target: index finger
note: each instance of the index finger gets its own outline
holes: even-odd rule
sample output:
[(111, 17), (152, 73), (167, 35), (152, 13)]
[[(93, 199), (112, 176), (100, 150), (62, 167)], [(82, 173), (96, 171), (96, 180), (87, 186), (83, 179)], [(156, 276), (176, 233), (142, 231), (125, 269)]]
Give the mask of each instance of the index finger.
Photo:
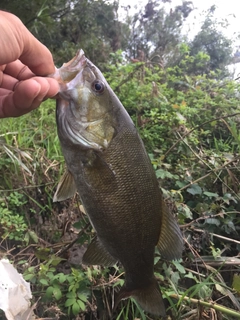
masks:
[(2, 42), (3, 48), (3, 55), (0, 55), (7, 61), (4, 61), (0, 64), (6, 64), (10, 62), (14, 61), (18, 59), (22, 61), (22, 63), (26, 65), (31, 69), (33, 73), (38, 75), (45, 76), (54, 72), (55, 70), (52, 54), (50, 52), (41, 42), (36, 39), (24, 25), (19, 18), (12, 14), (4, 11), (0, 11), (0, 21)]
[(48, 49), (40, 42), (27, 30), (27, 32), (23, 35), (24, 41), (24, 46), (23, 51), (19, 59), (22, 63), (28, 66), (34, 74), (43, 76), (47, 76), (55, 71), (55, 68), (52, 55)]

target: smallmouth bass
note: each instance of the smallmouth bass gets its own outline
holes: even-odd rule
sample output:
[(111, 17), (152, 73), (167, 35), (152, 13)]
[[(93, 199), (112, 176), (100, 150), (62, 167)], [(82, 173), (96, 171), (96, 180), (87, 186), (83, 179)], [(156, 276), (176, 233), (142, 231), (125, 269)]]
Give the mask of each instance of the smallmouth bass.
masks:
[(54, 196), (54, 201), (61, 201), (73, 196), (77, 190), (82, 203), (96, 233), (96, 237), (89, 246), (83, 257), (83, 264), (110, 266), (119, 261), (123, 265), (125, 272), (125, 282), (116, 299), (116, 304), (122, 299), (132, 296), (144, 310), (153, 314), (165, 316), (165, 309), (160, 289), (154, 274), (154, 251), (156, 245), (163, 257), (170, 260), (180, 258), (183, 250), (183, 242), (180, 230), (174, 218), (168, 211), (163, 199), (153, 167), (140, 137), (130, 117), (98, 68), (85, 57), (84, 53), (81, 49), (74, 58), (57, 70), (53, 76), (60, 82), (60, 92), (57, 101), (56, 115), (58, 134), (68, 171), (61, 180)]

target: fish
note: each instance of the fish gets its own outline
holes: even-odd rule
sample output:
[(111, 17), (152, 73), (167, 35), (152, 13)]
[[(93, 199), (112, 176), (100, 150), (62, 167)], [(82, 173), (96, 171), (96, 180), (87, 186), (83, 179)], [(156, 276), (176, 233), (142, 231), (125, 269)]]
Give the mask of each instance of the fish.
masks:
[(62, 201), (73, 196), (77, 190), (83, 206), (96, 233), (96, 237), (92, 240), (83, 256), (82, 264), (87, 265), (94, 265), (111, 266), (118, 262), (123, 266), (125, 273), (125, 281), (115, 301), (115, 306), (123, 299), (132, 297), (142, 309), (149, 313), (165, 317), (166, 312), (160, 288), (154, 274), (154, 261), (155, 247), (157, 247), (162, 257), (169, 260), (180, 259), (183, 251), (183, 238), (179, 227), (175, 219), (166, 206), (151, 162), (138, 132), (129, 115), (99, 69), (85, 56), (83, 50), (79, 50), (76, 56), (70, 61), (64, 64), (51, 76), (59, 81), (60, 87), (56, 105), (56, 115), (57, 129), (63, 155), (68, 169), (59, 182), (53, 201)]

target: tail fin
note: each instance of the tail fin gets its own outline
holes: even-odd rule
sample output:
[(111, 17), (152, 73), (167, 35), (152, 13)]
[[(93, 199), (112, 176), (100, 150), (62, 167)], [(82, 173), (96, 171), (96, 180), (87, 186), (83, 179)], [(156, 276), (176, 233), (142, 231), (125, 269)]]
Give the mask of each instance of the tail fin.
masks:
[(115, 304), (115, 309), (120, 301), (129, 297), (132, 296), (140, 306), (143, 310), (152, 314), (160, 316), (164, 316), (166, 315), (165, 308), (163, 301), (162, 295), (156, 279), (153, 279), (150, 284), (150, 285), (144, 288), (129, 291), (125, 286), (122, 287), (116, 299)]

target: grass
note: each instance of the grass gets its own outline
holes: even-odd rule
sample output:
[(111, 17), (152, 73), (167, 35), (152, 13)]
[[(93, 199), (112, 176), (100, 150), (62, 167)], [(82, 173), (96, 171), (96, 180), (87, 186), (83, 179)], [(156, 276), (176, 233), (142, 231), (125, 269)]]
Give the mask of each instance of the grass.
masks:
[[(78, 197), (60, 204), (53, 204), (52, 199), (57, 183), (64, 170), (64, 161), (57, 135), (55, 119), (55, 101), (45, 101), (40, 108), (22, 117), (15, 119), (11, 118), (1, 120), (0, 139), (0, 217), (1, 221), (0, 230), (0, 235), (4, 233), (4, 237), (0, 237), (0, 255), (9, 258), (32, 284), (33, 302), (37, 302), (35, 313), (40, 317), (64, 319), (109, 319), (111, 315), (111, 307), (115, 294), (115, 289), (123, 284), (121, 267), (108, 268), (94, 267), (85, 268), (78, 263), (72, 268), (65, 270), (66, 262), (77, 247), (75, 243), (80, 228), (80, 249), (92, 237), (92, 231), (88, 224), (88, 219), (82, 211)], [(203, 234), (194, 230), (200, 229), (197, 218), (195, 223), (191, 220), (191, 227), (186, 228), (186, 249), (182, 263), (163, 262), (158, 255), (156, 261), (156, 275), (162, 288), (167, 306), (169, 319), (221, 319), (230, 320), (235, 319), (239, 311), (238, 293), (239, 279), (232, 288), (229, 275), (240, 272), (238, 258), (232, 264), (224, 265), (228, 257), (222, 257), (221, 264), (215, 268), (216, 259), (205, 261), (201, 254), (201, 248), (197, 250), (195, 244), (204, 241)], [(132, 299), (121, 302), (114, 317), (118, 320), (137, 319), (160, 319), (144, 314)], [(66, 306), (66, 299), (64, 295), (70, 295), (72, 300)], [(218, 248), (212, 243), (213, 249), (218, 253)], [(231, 129), (237, 131), (231, 122)], [(37, 300), (47, 295), (47, 299)], [(190, 239), (194, 237), (194, 244)]]

